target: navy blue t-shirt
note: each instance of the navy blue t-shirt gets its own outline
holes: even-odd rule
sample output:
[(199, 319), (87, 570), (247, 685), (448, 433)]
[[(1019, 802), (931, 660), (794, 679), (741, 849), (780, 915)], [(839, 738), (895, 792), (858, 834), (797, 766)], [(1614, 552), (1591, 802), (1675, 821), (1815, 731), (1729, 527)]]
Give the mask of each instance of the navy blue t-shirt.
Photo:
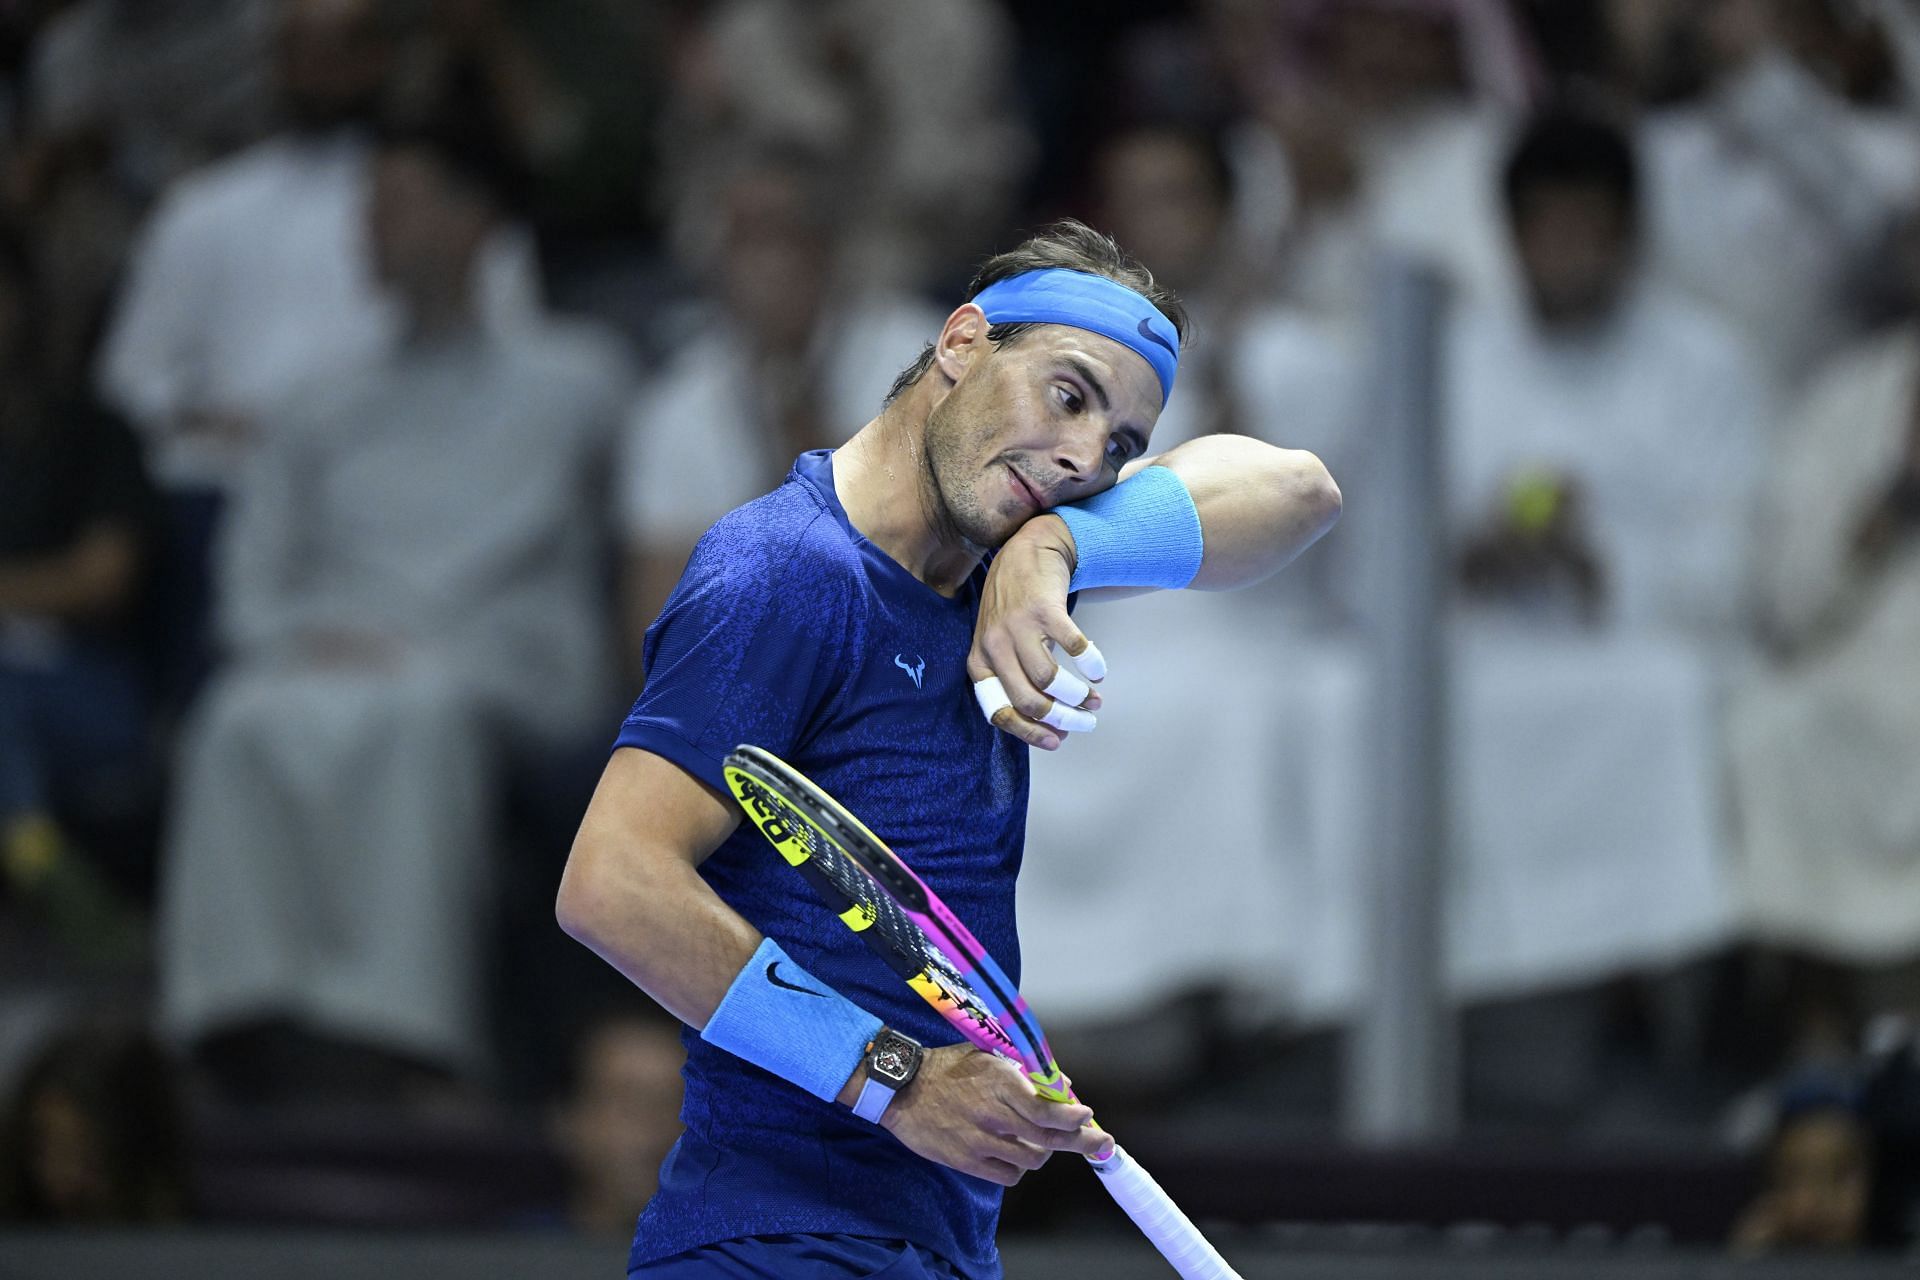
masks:
[[(834, 491), (830, 450), (802, 454), (782, 487), (727, 514), (700, 540), (678, 585), (644, 641), (646, 684), (616, 742), (662, 756), (724, 793), (723, 757), (739, 743), (757, 744), (788, 760), (847, 806), (923, 877), (1018, 982), (1014, 884), (1021, 857), (1028, 789), (1026, 746), (991, 727), (979, 713), (966, 671), (983, 570), (952, 599), (938, 594), (854, 530)], [(683, 1134), (663, 1166), (660, 1189), (641, 1216), (630, 1260), (634, 1266), (709, 1243), (751, 1235), (829, 1233), (897, 1238), (934, 1250), (971, 1276), (999, 1275), (994, 1236), (1002, 1189), (917, 1156), (887, 1133), (688, 1032)], [(823, 904), (750, 823), (743, 822), (700, 869), (719, 896), (814, 975), (875, 1016), (929, 1045), (954, 1044), (960, 1037)]]

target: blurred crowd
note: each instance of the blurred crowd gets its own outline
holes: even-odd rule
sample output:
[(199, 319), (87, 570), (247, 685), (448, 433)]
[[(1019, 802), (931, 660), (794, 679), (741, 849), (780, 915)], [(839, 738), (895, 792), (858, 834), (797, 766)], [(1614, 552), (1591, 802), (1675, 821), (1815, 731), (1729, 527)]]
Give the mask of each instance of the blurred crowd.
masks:
[[(1655, 1118), (1772, 1143), (1778, 1176), (1842, 1186), (1832, 1212), (1774, 1195), (1740, 1226), (1748, 1247), (1860, 1242), (1879, 1116), (1911, 1136), (1920, 1107), (1859, 1101), (1920, 1019), (1920, 201), (1920, 5), (1910, 0), (451, 0), (8, 0), (0, 5), (0, 947), (86, 981), (131, 984), (148, 1038), (66, 1022), (74, 1006), (0, 1022), (16, 1120), (62, 1151), (59, 1062), (79, 1084), (125, 1070), (226, 1107), (326, 1098), (435, 1106), (572, 1099), (556, 1138), (586, 1168), (573, 1217), (619, 1226), (660, 1134), (612, 1144), (606, 1117), (673, 1111), (643, 997), (553, 927), (550, 903), (574, 824), (638, 682), (640, 639), (706, 525), (863, 425), (957, 300), (973, 263), (1051, 217), (1078, 216), (1111, 233), (1183, 296), (1200, 329), (1153, 446), (1226, 430), (1320, 453), (1348, 494), (1348, 525), (1271, 586), (1226, 599), (1156, 599), (1081, 611), (1115, 665), (1101, 734), (1037, 762), (1023, 910), (1030, 996), (1068, 1029), (1202, 1022), (1163, 1053), (1112, 1066), (1178, 1079), (1221, 1034), (1309, 1040), (1366, 1001), (1372, 544), (1365, 514), (1381, 385), (1432, 359), (1448, 664), (1446, 991), (1469, 1014), (1467, 1083), (1531, 1123), (1640, 1132)], [(1381, 282), (1412, 273), (1441, 283), (1425, 355), (1382, 342)], [(168, 1130), (114, 1202), (124, 1218), (183, 1213)], [(12, 1208), (60, 1217), (60, 1173)], [(1666, 1090), (1618, 1096), (1624, 1053)], [(110, 1126), (128, 1098), (110, 1084), (89, 1123)], [(605, 1031), (609, 1006), (640, 1019), (625, 1042)]]

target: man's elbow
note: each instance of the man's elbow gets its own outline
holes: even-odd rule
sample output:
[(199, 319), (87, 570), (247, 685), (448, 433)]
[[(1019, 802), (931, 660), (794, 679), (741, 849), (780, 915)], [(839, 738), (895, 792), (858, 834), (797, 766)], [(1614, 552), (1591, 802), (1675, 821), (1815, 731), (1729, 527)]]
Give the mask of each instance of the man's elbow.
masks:
[(1313, 453), (1302, 450), (1290, 451), (1285, 485), (1287, 500), (1300, 514), (1303, 523), (1314, 531), (1315, 538), (1330, 529), (1340, 516), (1343, 504), (1343, 497), (1340, 489), (1323, 462)]
[(613, 906), (616, 895), (600, 862), (582, 841), (576, 841), (563, 872), (555, 903), (555, 914), (558, 925), (567, 935), (591, 948), (607, 931), (608, 923), (616, 913)]

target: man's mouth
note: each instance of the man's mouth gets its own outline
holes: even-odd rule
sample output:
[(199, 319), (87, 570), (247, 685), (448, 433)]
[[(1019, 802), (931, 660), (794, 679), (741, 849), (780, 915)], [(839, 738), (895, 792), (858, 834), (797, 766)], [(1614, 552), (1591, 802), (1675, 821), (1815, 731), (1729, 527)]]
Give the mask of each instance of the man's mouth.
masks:
[(1013, 492), (1027, 502), (1035, 512), (1045, 509), (1045, 504), (1037, 491), (1012, 464), (1007, 465)]

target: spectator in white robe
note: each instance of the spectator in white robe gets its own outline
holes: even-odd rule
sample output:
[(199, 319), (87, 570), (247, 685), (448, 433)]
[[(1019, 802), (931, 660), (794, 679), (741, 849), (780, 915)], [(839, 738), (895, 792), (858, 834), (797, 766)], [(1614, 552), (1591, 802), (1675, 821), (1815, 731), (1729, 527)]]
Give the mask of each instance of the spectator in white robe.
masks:
[[(1572, 573), (1582, 609), (1614, 626), (1733, 630), (1740, 624), (1742, 551), (1750, 531), (1746, 515), (1773, 417), (1766, 381), (1735, 331), (1653, 279), (1640, 256), (1639, 170), (1631, 145), (1617, 129), (1598, 118), (1567, 112), (1545, 115), (1518, 141), (1504, 179), (1514, 250), (1526, 295), (1501, 304), (1465, 304), (1455, 311), (1449, 348), (1449, 450), (1454, 518), (1473, 533), (1466, 561), (1469, 585), (1499, 596), (1542, 586), (1557, 571)], [(1537, 491), (1548, 507), (1544, 527), (1530, 531), (1523, 508)]]
[[(1865, 325), (1863, 286), (1893, 221), (1920, 199), (1920, 129), (1911, 112), (1848, 99), (1845, 68), (1833, 62), (1834, 47), (1878, 21), (1868, 8), (1792, 0), (1714, 0), (1702, 7), (1664, 6), (1659, 20), (1691, 32), (1707, 59), (1705, 92), (1647, 117), (1641, 128), (1648, 175), (1647, 239), (1657, 269), (1745, 333), (1770, 376), (1797, 392), (1820, 364), (1862, 335)], [(1915, 22), (1909, 6), (1874, 6), (1881, 18), (1895, 18), (1894, 36)]]
[(1817, 380), (1785, 430), (1767, 488), (1756, 561), (1761, 609), (1772, 659), (1734, 704), (1729, 739), (1740, 828), (1738, 879), (1746, 925), (1760, 940), (1855, 964), (1884, 964), (1920, 956), (1920, 677), (1920, 327), (1910, 322), (1836, 360)]
[[(168, 190), (140, 233), (123, 294), (104, 341), (96, 374), (103, 397), (150, 437), (159, 478), (172, 487), (224, 489), (232, 483), (268, 408), (316, 373), (367, 365), (397, 341), (398, 321), (373, 277), (363, 216), (369, 180), (368, 124), (377, 113), (394, 64), (396, 35), (389, 12), (370, 0), (288, 0), (275, 45), (275, 69), (285, 127), (272, 137), (183, 179)], [(485, 269), (488, 314), (503, 324), (534, 312), (538, 292), (530, 238), (511, 224), (502, 224), (489, 244)]]
[(495, 333), (479, 317), (479, 261), (502, 216), (481, 146), (424, 135), (389, 141), (379, 154), (367, 211), (377, 270), (408, 319), (407, 339), (384, 361), (309, 389), (265, 433), (223, 546), (223, 632), (231, 659), (202, 699), (187, 730), (163, 877), (161, 995), (166, 1025), (239, 1092), (271, 1092), (282, 1083), (249, 1075), (265, 1034), (290, 1024), (308, 1045), (345, 1046), (335, 1059), (467, 1074), (484, 1065), (481, 995), (495, 780), (503, 753), (573, 742), (605, 713), (612, 684), (601, 477), (631, 388), (618, 350), (581, 329), (530, 325)]
[(717, 214), (723, 242), (703, 298), (678, 320), (686, 339), (636, 397), (623, 443), (618, 499), (627, 549), (627, 652), (637, 660), (642, 635), (673, 588), (697, 539), (724, 513), (779, 484), (799, 452), (841, 444), (878, 413), (894, 380), (939, 329), (942, 316), (921, 299), (868, 283), (841, 255), (845, 240), (816, 171), (795, 154), (768, 152), (742, 162), (725, 189)]
[(1465, 593), (1455, 648), (1455, 811), (1459, 818), (1451, 965), (1457, 986), (1484, 993), (1581, 982), (1679, 957), (1720, 940), (1728, 926), (1713, 727), (1720, 684), (1742, 650), (1742, 603), (1753, 494), (1771, 425), (1771, 405), (1758, 369), (1728, 328), (1652, 280), (1640, 256), (1639, 174), (1627, 136), (1601, 117), (1560, 108), (1525, 130), (1506, 168), (1505, 197), (1525, 296), (1508, 305), (1463, 304), (1452, 318), (1443, 356), (1448, 515)]

